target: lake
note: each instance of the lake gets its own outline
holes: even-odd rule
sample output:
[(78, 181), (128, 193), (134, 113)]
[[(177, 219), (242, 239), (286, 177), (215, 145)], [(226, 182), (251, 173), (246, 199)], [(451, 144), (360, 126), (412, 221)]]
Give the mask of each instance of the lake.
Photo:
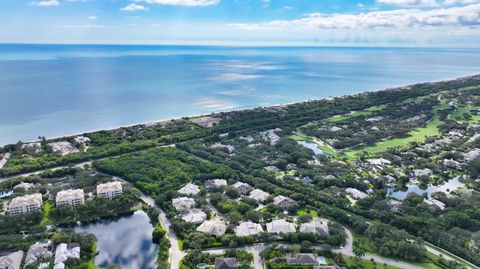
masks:
[(326, 153), (322, 150), (320, 149), (316, 143), (304, 141), (297, 141), (297, 143), (307, 148), (312, 150), (313, 151), (315, 155), (322, 155), (331, 157), (330, 156), (330, 155)]
[(106, 267), (111, 264), (115, 264), (119, 265), (123, 268), (128, 268), (149, 269), (153, 268), (156, 260), (158, 246), (152, 243), (152, 235), (153, 227), (149, 222), (149, 217), (142, 211), (136, 211), (133, 215), (122, 217), (116, 220), (105, 220), (97, 223), (79, 226), (75, 228), (75, 232), (86, 232), (94, 234), (97, 238), (97, 250), (99, 253), (95, 258), (95, 265), (102, 267)]
[(461, 188), (465, 186), (465, 184), (459, 181), (459, 177), (454, 177), (456, 178), (451, 179), (447, 182), (436, 186), (429, 184), (426, 189), (421, 189), (418, 185), (412, 184), (407, 184), (407, 190), (405, 191), (397, 190), (396, 192), (394, 189), (390, 188), (387, 189), (387, 197), (394, 198), (398, 200), (403, 200), (407, 197), (409, 193), (414, 193), (420, 195), (427, 194), (429, 199), (433, 193), (438, 192), (443, 192), (447, 194), (456, 189)]
[(36, 140), (38, 136), (53, 137), (139, 123), (207, 113), (300, 101), (362, 92), (415, 83), (453, 78), (480, 73), (480, 49), (378, 48), (318, 47), (217, 47), (193, 46), (38, 45), (0, 44), (0, 145), (22, 141)]

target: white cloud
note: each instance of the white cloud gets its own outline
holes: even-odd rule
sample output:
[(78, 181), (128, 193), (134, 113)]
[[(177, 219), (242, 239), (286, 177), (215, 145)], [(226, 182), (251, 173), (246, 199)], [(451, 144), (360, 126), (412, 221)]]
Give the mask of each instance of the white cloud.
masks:
[(132, 3), (120, 9), (123, 11), (127, 11), (129, 12), (138, 11), (145, 11), (149, 9), (145, 7), (146, 6), (135, 4), (136, 3)]
[(45, 7), (59, 6), (60, 4), (61, 3), (57, 0), (44, 0), (42, 1), (37, 1), (31, 2), (31, 5)]
[(62, 26), (62, 28), (81, 29), (100, 29), (106, 27), (103, 25), (99, 25), (89, 24), (87, 25), (70, 25)]
[(370, 28), (416, 28), (429, 27), (452, 26), (480, 26), (480, 4), (474, 4), (460, 7), (439, 8), (427, 10), (421, 9), (401, 9), (385, 11), (374, 11), (356, 14), (330, 14), (314, 13), (306, 14), (303, 18), (291, 20), (276, 20), (264, 23), (256, 24), (230, 24), (230, 26), (244, 30), (263, 30), (288, 28), (299, 29), (303, 28), (318, 29), (347, 29)]
[(208, 97), (203, 97), (198, 99), (198, 101), (194, 103), (194, 105), (202, 108), (215, 111), (233, 109), (238, 107), (238, 105), (229, 101), (222, 100), (214, 98)]
[(90, 16), (86, 18), (89, 20), (95, 20), (98, 18), (95, 16)]
[(245, 80), (249, 80), (258, 78), (262, 77), (260, 75), (246, 74), (228, 73), (226, 73), (215, 77), (215, 80), (223, 81), (224, 82), (233, 82)]
[(445, 6), (460, 5), (464, 5), (478, 3), (480, 2), (480, 0), (376, 0), (377, 3), (387, 5), (409, 6)]
[(216, 5), (221, 2), (219, 1), (221, 0), (135, 0), (133, 1), (140, 2), (144, 2), (152, 4), (170, 5), (189, 6), (205, 6)]

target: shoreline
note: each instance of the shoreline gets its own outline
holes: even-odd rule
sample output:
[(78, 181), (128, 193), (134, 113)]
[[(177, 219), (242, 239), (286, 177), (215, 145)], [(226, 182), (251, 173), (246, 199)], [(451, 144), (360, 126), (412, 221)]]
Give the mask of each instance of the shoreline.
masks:
[[(380, 89), (363, 91), (361, 92), (313, 99), (309, 99), (301, 101), (295, 101), (287, 103), (275, 104), (262, 106), (246, 107), (240, 107), (237, 109), (222, 110), (205, 114), (186, 115), (172, 118), (160, 119), (152, 121), (142, 122), (131, 124), (93, 129), (71, 134), (60, 135), (51, 137), (45, 137), (47, 141), (63, 139), (80, 136), (101, 131), (111, 131), (123, 128), (129, 128), (140, 125), (147, 126), (152, 125), (156, 125), (173, 121), (185, 119), (191, 120), (192, 119), (213, 116), (222, 113), (226, 113), (237, 112), (277, 107), (285, 107), (304, 103), (315, 102), (323, 100), (330, 100), (338, 98), (342, 98), (367, 94), (375, 92), (401, 90), (409, 87), (413, 85), (424, 84), (432, 84), (469, 78), (480, 75), (480, 73), (454, 78), (450, 78), (432, 81), (420, 82)], [(20, 141), (25, 144), (41, 141), (39, 140), (30, 140), (28, 141)], [(14, 143), (10, 143), (8, 144), (0, 144), (0, 147), (16, 144)]]

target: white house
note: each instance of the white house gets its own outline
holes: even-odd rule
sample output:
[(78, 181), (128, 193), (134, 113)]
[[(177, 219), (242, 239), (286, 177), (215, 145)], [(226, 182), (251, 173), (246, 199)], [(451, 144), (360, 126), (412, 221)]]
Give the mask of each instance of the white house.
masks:
[(263, 191), (263, 190), (258, 189), (254, 189), (254, 190), (250, 192), (249, 198), (254, 200), (260, 203), (262, 203), (266, 200), (269, 195), (268, 193)]
[(179, 190), (178, 189), (178, 193), (186, 195), (194, 196), (198, 195), (199, 192), (200, 194), (200, 190), (198, 186), (194, 184), (190, 183), (189, 183), (183, 187)]
[(226, 231), (227, 226), (226, 226), (225, 222), (219, 219), (212, 219), (214, 220), (209, 220), (205, 221), (198, 227), (197, 227), (196, 231), (211, 235), (213, 235), (218, 237), (224, 234)]
[(30, 246), (25, 260), (25, 265), (31, 264), (41, 258), (48, 258), (53, 256), (53, 251), (54, 247), (52, 243), (52, 241), (48, 240), (49, 241), (38, 242)]
[(266, 224), (267, 228), (267, 232), (271, 234), (278, 234), (295, 233), (296, 229), (295, 224), (288, 222), (284, 219), (278, 219)]
[(19, 251), (14, 252), (7, 255), (1, 256), (0, 257), (0, 269), (19, 269), (20, 267), (23, 256), (24, 251), (19, 250)]
[(329, 232), (327, 220), (316, 219), (318, 218), (314, 219), (310, 222), (301, 224), (299, 231), (303, 233), (313, 233), (323, 235), (328, 235)]
[(178, 197), (180, 198), (176, 198), (172, 199), (172, 204), (175, 209), (180, 212), (182, 212), (190, 209), (194, 207), (196, 203), (194, 199), (193, 198), (183, 197)]
[(8, 205), (8, 212), (13, 215), (19, 214), (26, 213), (39, 210), (42, 208), (42, 196), (39, 192), (35, 194), (27, 195), (14, 198), (11, 201)]
[(56, 207), (65, 205), (76, 206), (80, 205), (84, 203), (84, 196), (85, 198), (84, 191), (81, 189), (72, 189), (68, 190), (64, 190), (57, 193), (56, 198)]
[(198, 209), (195, 208), (181, 214), (181, 218), (186, 222), (192, 223), (196, 224), (201, 223), (206, 220), (207, 216), (206, 213), (199, 209)]
[(346, 188), (345, 191), (350, 194), (353, 198), (358, 199), (363, 199), (367, 197), (368, 195), (365, 193), (355, 188)]
[(246, 195), (255, 188), (252, 187), (252, 186), (247, 183), (240, 182), (236, 182), (232, 187), (237, 190), (240, 194)]
[(114, 182), (110, 182), (102, 184), (97, 185), (96, 189), (97, 193), (97, 195), (102, 196), (108, 199), (114, 199), (122, 195), (123, 194), (123, 190), (121, 182), (117, 181), (112, 181)]
[(227, 181), (224, 179), (213, 179), (211, 180), (207, 180), (205, 183), (205, 188), (208, 189), (213, 189), (227, 186)]
[(66, 268), (64, 262), (69, 258), (79, 259), (80, 257), (80, 247), (78, 243), (72, 243), (68, 244), (62, 243), (57, 246), (55, 253), (54, 265), (54, 269), (62, 269)]
[(235, 233), (237, 237), (254, 236), (259, 234), (263, 232), (264, 231), (261, 225), (259, 224), (248, 221), (249, 222), (241, 222), (235, 229)]

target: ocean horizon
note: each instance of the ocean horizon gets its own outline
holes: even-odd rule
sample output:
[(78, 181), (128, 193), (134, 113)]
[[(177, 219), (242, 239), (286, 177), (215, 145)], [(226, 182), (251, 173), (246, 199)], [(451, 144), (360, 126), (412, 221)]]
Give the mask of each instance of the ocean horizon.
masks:
[(298, 102), (377, 90), (424, 82), (451, 79), (480, 73), (480, 49), (462, 48), (409, 48), (345, 47), (267, 47), (143, 45), (68, 45), (0, 44), (0, 145), (36, 140), (39, 135), (49, 138), (137, 124), (210, 113)]

